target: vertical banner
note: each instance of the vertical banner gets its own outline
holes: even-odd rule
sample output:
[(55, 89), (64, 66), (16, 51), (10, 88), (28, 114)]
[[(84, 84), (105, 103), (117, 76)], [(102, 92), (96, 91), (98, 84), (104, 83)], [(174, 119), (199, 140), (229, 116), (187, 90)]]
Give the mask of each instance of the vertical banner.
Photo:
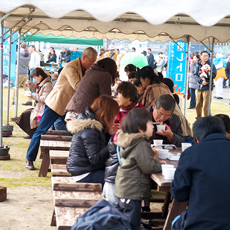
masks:
[[(6, 75), (4, 76), (3, 77), (3, 88), (4, 86), (4, 79), (7, 75), (8, 78), (9, 60), (9, 39), (8, 39), (3, 42), (3, 75)], [(12, 87), (15, 83), (15, 79), (16, 61), (16, 49), (17, 41), (11, 45), (11, 69), (10, 84)], [(14, 41), (16, 38), (17, 40), (17, 34), (14, 34), (11, 41)], [(3, 33), (4, 33), (9, 29), (4, 28)], [(8, 37), (9, 33), (8, 33), (3, 37)], [(7, 86), (7, 83), (6, 84)]]
[[(187, 43), (180, 41), (177, 43), (181, 46), (179, 46), (175, 43), (170, 41), (169, 43), (168, 60), (167, 74), (166, 77), (172, 79), (174, 83), (174, 88), (178, 94), (184, 94), (185, 92), (185, 87), (186, 69), (186, 55), (185, 51), (187, 51)], [(184, 49), (183, 51), (181, 48), (181, 47)]]

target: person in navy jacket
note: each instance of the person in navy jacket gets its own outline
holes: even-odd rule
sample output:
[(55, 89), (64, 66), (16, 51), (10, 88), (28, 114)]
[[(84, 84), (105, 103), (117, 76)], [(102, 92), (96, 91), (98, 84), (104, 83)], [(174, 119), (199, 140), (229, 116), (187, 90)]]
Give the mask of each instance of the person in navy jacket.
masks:
[(230, 224), (229, 212), (230, 208), (230, 201), (229, 197), (230, 191), (230, 141), (225, 135), (225, 128), (222, 120), (217, 117), (207, 116), (198, 119), (193, 126), (193, 133), (198, 143), (190, 147), (183, 152), (182, 152), (171, 187), (171, 193), (174, 199), (179, 202), (189, 201), (188, 207), (172, 225), (172, 229), (195, 230), (230, 230)]

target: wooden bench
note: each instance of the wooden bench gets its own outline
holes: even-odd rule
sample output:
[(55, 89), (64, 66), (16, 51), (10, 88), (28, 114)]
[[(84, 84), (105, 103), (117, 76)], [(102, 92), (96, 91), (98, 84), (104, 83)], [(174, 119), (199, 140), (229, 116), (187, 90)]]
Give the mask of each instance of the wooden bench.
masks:
[(66, 166), (65, 164), (51, 164), (51, 173), (53, 177), (59, 176), (66, 177), (71, 177), (72, 175), (67, 171)]
[[(69, 150), (71, 143), (71, 137), (69, 136), (65, 136), (65, 138), (64, 137), (60, 137), (65, 139), (64, 140), (45, 140), (41, 139), (40, 145), (42, 158), (42, 161), (38, 176), (41, 177), (46, 177), (49, 168), (50, 162), (49, 151), (52, 150), (60, 150), (69, 151)], [(43, 136), (47, 136), (42, 134), (42, 138), (44, 138)]]
[(49, 153), (51, 166), (53, 164), (66, 164), (68, 156), (69, 156), (69, 151), (55, 150), (50, 150)]
[(102, 188), (101, 184), (85, 183), (76, 183), (72, 177), (52, 177), (52, 183), (54, 202), (54, 206), (55, 206), (51, 222), (51, 226), (57, 226), (57, 230), (70, 230), (73, 225), (78, 217), (85, 213), (87, 210), (98, 202), (98, 200), (103, 199), (102, 192)]
[(66, 131), (60, 130), (49, 130), (44, 134), (47, 135), (56, 135), (67, 136), (68, 135)]

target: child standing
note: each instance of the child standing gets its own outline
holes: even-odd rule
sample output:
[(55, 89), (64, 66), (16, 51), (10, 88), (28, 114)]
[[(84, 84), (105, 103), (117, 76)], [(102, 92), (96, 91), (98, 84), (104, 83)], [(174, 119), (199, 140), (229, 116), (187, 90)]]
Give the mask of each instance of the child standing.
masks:
[(118, 199), (118, 203), (117, 208), (128, 218), (133, 230), (134, 229), (140, 229), (141, 209), (141, 201), (145, 199), (151, 198), (150, 175), (153, 173), (157, 173), (161, 171), (161, 163), (165, 163), (164, 161), (160, 162), (154, 159), (154, 154), (149, 143), (149, 139), (153, 132), (153, 127), (151, 115), (145, 109), (139, 108), (131, 111), (122, 121), (122, 131), (119, 132), (116, 144), (120, 146), (121, 165), (118, 168), (115, 183), (115, 194)]

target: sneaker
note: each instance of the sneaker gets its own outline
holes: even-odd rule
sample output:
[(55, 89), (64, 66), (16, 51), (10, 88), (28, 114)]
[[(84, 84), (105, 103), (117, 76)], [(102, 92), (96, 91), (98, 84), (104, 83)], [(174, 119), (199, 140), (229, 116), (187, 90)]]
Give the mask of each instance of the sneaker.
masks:
[(29, 135), (27, 135), (22, 137), (25, 139), (31, 139), (33, 137)]
[(18, 118), (19, 117), (10, 117), (10, 120), (14, 122), (16, 122)]
[(223, 99), (223, 97), (218, 97), (215, 99)]
[(31, 161), (27, 159), (26, 162), (26, 168), (30, 170), (35, 170), (36, 169), (33, 164), (33, 161)]
[(32, 102), (25, 102), (27, 103), (22, 103), (22, 105), (28, 106), (32, 106)]

